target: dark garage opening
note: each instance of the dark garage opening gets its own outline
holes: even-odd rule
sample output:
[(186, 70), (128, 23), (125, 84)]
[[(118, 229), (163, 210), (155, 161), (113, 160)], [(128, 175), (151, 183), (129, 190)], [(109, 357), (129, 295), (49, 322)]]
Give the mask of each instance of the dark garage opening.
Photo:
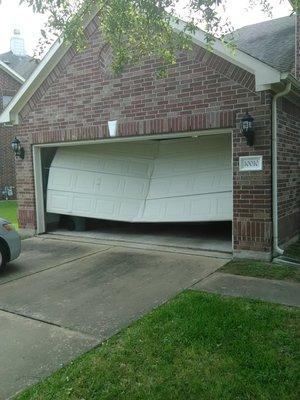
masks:
[(92, 219), (86, 218), (86, 219), (75, 217), (75, 223), (73, 218), (68, 216), (59, 216), (59, 222), (48, 224), (48, 231), (57, 234), (79, 237), (83, 237), (97, 240), (119, 242), (124, 242), (148, 245), (164, 246), (197, 250), (202, 250), (232, 253), (232, 223), (229, 221), (214, 222), (172, 223), (133, 223)]

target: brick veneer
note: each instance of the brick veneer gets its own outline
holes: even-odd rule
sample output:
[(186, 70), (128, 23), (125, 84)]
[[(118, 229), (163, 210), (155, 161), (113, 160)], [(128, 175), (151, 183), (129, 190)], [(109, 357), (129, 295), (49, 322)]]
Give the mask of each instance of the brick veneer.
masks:
[[(10, 146), (11, 141), (15, 133), (15, 128), (5, 127), (0, 124), (0, 188), (6, 186), (6, 185), (16, 187), (15, 166), (15, 162), (13, 153)], [(8, 74), (1, 69), (0, 70), (0, 114), (3, 110), (2, 97), (5, 96), (14, 96), (20, 87), (20, 83), (13, 78)]]
[[(171, 67), (167, 78), (156, 79), (156, 70), (159, 65), (158, 60), (146, 60), (138, 66), (130, 68), (119, 77), (112, 77), (100, 56), (103, 45), (94, 22), (88, 28), (91, 43), (84, 53), (76, 54), (71, 48), (22, 110), (19, 134), (26, 150), (26, 159), (22, 162), (18, 161), (17, 185), (20, 210), (19, 217), (23, 228), (36, 228), (34, 186), (31, 146), (33, 144), (104, 138), (107, 134), (107, 121), (111, 119), (119, 119), (119, 136), (129, 136), (190, 131), (217, 128), (231, 128), (233, 133), (233, 186), (234, 208), (233, 229), (235, 250), (249, 250), (269, 252), (271, 245), (271, 96), (269, 92), (255, 92), (254, 76), (199, 47), (195, 47), (191, 53), (179, 55), (177, 66)], [(255, 118), (257, 132), (254, 146), (249, 148), (240, 133), (238, 122), (247, 109)], [(238, 156), (252, 154), (263, 155), (264, 167), (263, 172), (238, 172)]]
[(296, 20), (295, 29), (295, 70), (295, 75), (300, 81), (300, 10), (296, 16), (295, 15)]
[(300, 154), (300, 109), (283, 98), (278, 105), (278, 193), (279, 233), (279, 239), (282, 244), (300, 232), (300, 164), (299, 160)]
[[(0, 96), (5, 95), (14, 95), (20, 87), (20, 83), (4, 71), (5, 70), (0, 69)], [(2, 104), (1, 102), (0, 107), (1, 108), (2, 108)]]
[[(3, 188), (5, 186), (10, 186), (14, 187), (14, 194), (16, 193), (15, 188), (16, 184), (15, 163), (15, 158), (11, 149), (11, 142), (14, 135), (15, 129), (7, 127), (0, 127), (0, 188)], [(12, 198), (16, 198), (15, 194)]]

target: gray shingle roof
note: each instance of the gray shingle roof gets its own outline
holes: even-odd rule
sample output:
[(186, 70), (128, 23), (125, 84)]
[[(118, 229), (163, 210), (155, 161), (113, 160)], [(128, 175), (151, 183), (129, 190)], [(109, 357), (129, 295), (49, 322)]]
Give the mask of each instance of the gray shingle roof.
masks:
[(291, 72), (294, 66), (295, 58), (295, 17), (292, 15), (243, 27), (237, 30), (233, 34), (234, 40), (238, 48), (239, 49), (277, 69), (283, 72)]
[(25, 56), (17, 56), (10, 51), (0, 55), (0, 60), (10, 67), (12, 69), (15, 71), (24, 78), (27, 79), (31, 74), (38, 64), (38, 61), (31, 57), (27, 55)]

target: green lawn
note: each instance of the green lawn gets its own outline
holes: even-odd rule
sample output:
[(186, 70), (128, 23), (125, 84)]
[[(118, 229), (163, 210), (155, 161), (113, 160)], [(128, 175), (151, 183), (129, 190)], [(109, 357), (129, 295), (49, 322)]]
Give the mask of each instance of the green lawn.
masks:
[(276, 305), (243, 299), (223, 298), (217, 295), (191, 291), (182, 293), (166, 304), (158, 308), (100, 346), (79, 358), (37, 385), (17, 396), (18, 400), (70, 400), (201, 400), (291, 400), (299, 398), (299, 340), (296, 336), (300, 326), (300, 311), (293, 308), (286, 308)]
[(249, 276), (268, 279), (273, 279), (289, 281), (300, 282), (300, 268), (291, 266), (274, 264), (260, 261), (244, 260), (234, 260), (225, 265), (218, 270), (222, 272), (245, 276)]
[(17, 201), (9, 200), (2, 200), (4, 201), (0, 201), (0, 218), (6, 219), (12, 223), (17, 227), (18, 227), (17, 214)]
[(287, 249), (284, 254), (285, 256), (293, 258), (300, 261), (300, 240), (299, 240), (295, 243), (290, 245)]

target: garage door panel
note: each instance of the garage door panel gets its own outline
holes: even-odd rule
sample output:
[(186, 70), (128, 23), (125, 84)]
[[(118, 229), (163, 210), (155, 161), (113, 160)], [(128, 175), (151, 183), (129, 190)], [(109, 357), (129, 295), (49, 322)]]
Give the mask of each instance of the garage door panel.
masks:
[(230, 134), (220, 136), (149, 142), (140, 143), (137, 147), (132, 143), (92, 146), (84, 146), (76, 148), (59, 148), (50, 169), (48, 188), (47, 211), (115, 220), (143, 222), (154, 222), (226, 220), (232, 219), (232, 183)]
[(148, 160), (141, 162), (131, 161), (129, 165), (128, 172), (129, 176), (144, 177), (150, 178), (152, 171), (152, 164), (153, 164), (152, 160)]
[[(153, 157), (158, 148), (158, 143), (154, 141), (149, 141), (137, 142), (131, 141), (128, 146), (124, 146), (124, 143), (111, 143), (101, 144), (102, 148), (101, 153), (109, 156), (126, 157), (130, 156), (134, 158), (141, 159), (153, 159)], [(94, 154), (98, 155), (98, 150), (93, 146), (86, 146), (88, 152)]]
[(149, 177), (151, 173), (151, 161), (153, 160), (147, 159), (135, 160), (130, 158), (132, 156), (123, 157), (115, 155), (103, 154), (99, 157), (99, 154), (90, 154), (85, 151), (81, 153), (77, 151), (73, 151), (69, 149), (63, 148), (58, 150), (50, 168), (62, 168), (66, 170), (69, 169), (73, 171), (103, 172), (104, 171), (109, 174), (142, 177)]
[(83, 171), (76, 171), (60, 168), (51, 169), (51, 176), (49, 180), (48, 189), (66, 192), (72, 192), (86, 194), (108, 195), (111, 196), (124, 197), (125, 194), (128, 197), (144, 199), (148, 191), (149, 180), (136, 178), (126, 177), (120, 175), (100, 174)]
[(74, 164), (74, 153), (68, 149), (62, 149), (57, 151), (51, 165), (51, 167), (62, 167), (72, 169), (74, 169), (75, 165)]
[(126, 194), (127, 196), (132, 195), (129, 197), (136, 197), (134, 198), (144, 199), (147, 195), (149, 185), (149, 181), (147, 180), (127, 179), (124, 182), (124, 189), (123, 194)]
[(89, 179), (85, 174), (89, 174), (91, 177), (91, 173), (87, 173), (83, 174), (77, 174), (78, 179), (75, 184), (74, 191), (84, 193), (88, 193), (92, 194), (110, 196), (135, 198), (144, 199), (148, 190), (148, 180), (126, 177), (122, 177), (121, 175), (95, 174)]
[[(83, 171), (76, 171), (75, 173), (74, 171), (74, 176), (73, 183), (74, 181), (73, 190), (74, 192), (85, 193), (91, 193), (91, 192), (96, 185), (96, 183), (97, 175), (89, 172)], [(65, 172), (65, 170), (61, 169), (62, 176)]]
[(213, 197), (209, 194), (207, 195), (193, 196), (189, 197), (185, 196), (170, 199), (148, 200), (146, 202), (143, 218), (145, 222), (170, 222), (168, 221), (177, 222), (208, 221), (219, 220), (219, 221), (232, 219), (232, 214), (230, 207), (232, 208), (232, 198), (231, 193), (221, 193), (220, 195)]
[(74, 171), (70, 169), (64, 170), (64, 173), (61, 173), (61, 171), (59, 168), (51, 167), (50, 169), (48, 183), (48, 188), (50, 188), (54, 190), (57, 190), (72, 191), (74, 182)]
[(148, 185), (148, 181), (144, 179), (140, 179), (127, 177), (123, 177), (120, 175), (98, 174), (84, 173), (85, 174), (77, 173), (77, 179), (75, 179), (74, 191), (77, 192), (94, 194), (99, 195), (104, 195), (120, 197), (124, 197), (124, 195), (128, 197), (137, 198), (143, 199), (147, 192)]
[(82, 215), (91, 216), (94, 214), (95, 210), (95, 201), (93, 197), (93, 196), (86, 195), (82, 194), (74, 194), (73, 196), (72, 209), (72, 214), (75, 215)]
[(227, 134), (223, 134), (225, 135), (205, 136), (194, 138), (184, 138), (169, 140), (164, 141), (160, 143), (159, 148), (159, 157), (162, 158), (173, 157), (174, 155), (178, 157), (182, 156), (182, 147), (184, 146), (187, 152), (186, 154), (198, 154), (200, 150), (204, 153), (218, 151), (218, 149), (224, 149), (225, 146), (230, 149), (231, 145), (231, 135)]
[[(211, 196), (207, 194), (203, 196), (198, 196), (192, 199), (190, 203), (190, 213), (192, 219), (197, 215), (200, 215), (204, 221), (216, 220), (232, 220), (232, 197), (231, 193), (220, 193), (216, 196)], [(222, 208), (222, 204), (224, 205)]]
[(151, 172), (150, 169), (150, 160), (144, 161), (133, 161), (129, 159), (125, 160), (121, 160), (116, 157), (110, 158), (108, 156), (104, 156), (102, 164), (96, 172), (101, 172), (105, 171), (105, 173), (133, 177), (149, 177)]
[(71, 203), (72, 205), (72, 195), (71, 193), (67, 193), (55, 191), (48, 190), (47, 197), (47, 211), (56, 213), (67, 214), (71, 212), (72, 210)]
[(96, 200), (96, 212), (95, 210), (96, 215), (101, 215), (101, 219), (118, 220), (122, 220), (133, 221), (141, 207), (143, 207), (144, 202), (140, 200), (136, 200), (127, 198), (125, 200), (117, 199), (116, 198), (107, 196), (100, 199), (101, 200)]
[(231, 174), (230, 170), (225, 171), (223, 170), (211, 173), (194, 174), (190, 176), (180, 176), (169, 178), (165, 178), (153, 179), (151, 183), (148, 198), (150, 199), (179, 196), (183, 193), (186, 195), (192, 195), (210, 193), (215, 193), (227, 191), (231, 192), (232, 189)]
[[(156, 160), (152, 177), (153, 179), (163, 177), (177, 176), (196, 173), (206, 172), (217, 171), (227, 168), (231, 165), (231, 159), (230, 154), (226, 158), (222, 152), (217, 153), (203, 155), (200, 152), (192, 158), (191, 156), (187, 157), (177, 158), (175, 157), (171, 159), (165, 160)], [(201, 159), (199, 159), (199, 154), (201, 155)]]

